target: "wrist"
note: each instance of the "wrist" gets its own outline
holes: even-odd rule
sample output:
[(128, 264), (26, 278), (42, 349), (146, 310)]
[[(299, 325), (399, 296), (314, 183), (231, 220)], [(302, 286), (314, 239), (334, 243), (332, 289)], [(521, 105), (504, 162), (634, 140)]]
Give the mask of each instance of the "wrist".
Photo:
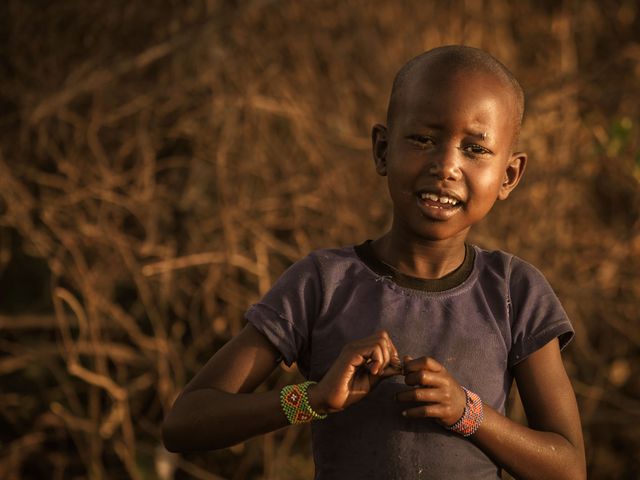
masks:
[(308, 392), (309, 388), (316, 384), (311, 381), (307, 381), (300, 384), (292, 385), (288, 385), (282, 388), (280, 392), (280, 402), (282, 410), (290, 424), (294, 424), (305, 423), (326, 418), (326, 413), (319, 413), (312, 407), (309, 401)]
[(464, 387), (461, 387), (465, 393), (465, 407), (461, 417), (453, 424), (445, 427), (449, 430), (459, 434), (465, 437), (471, 436), (477, 431), (484, 419), (483, 405), (482, 401), (478, 395)]
[(321, 415), (325, 415), (329, 413), (329, 410), (327, 406), (326, 402), (322, 401), (322, 397), (320, 389), (316, 383), (309, 385), (307, 390), (307, 394), (308, 402), (311, 408), (316, 412)]

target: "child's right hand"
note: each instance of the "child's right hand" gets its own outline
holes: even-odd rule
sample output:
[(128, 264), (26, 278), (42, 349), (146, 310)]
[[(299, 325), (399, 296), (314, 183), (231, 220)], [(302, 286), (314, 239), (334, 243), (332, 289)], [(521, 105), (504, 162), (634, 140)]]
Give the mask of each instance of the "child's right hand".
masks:
[(310, 404), (314, 410), (321, 414), (341, 411), (365, 397), (375, 386), (381, 380), (390, 376), (402, 374), (401, 362), (397, 351), (391, 339), (386, 331), (380, 331), (372, 336), (349, 343), (344, 347), (336, 360), (321, 381), (309, 388), (308, 392)]

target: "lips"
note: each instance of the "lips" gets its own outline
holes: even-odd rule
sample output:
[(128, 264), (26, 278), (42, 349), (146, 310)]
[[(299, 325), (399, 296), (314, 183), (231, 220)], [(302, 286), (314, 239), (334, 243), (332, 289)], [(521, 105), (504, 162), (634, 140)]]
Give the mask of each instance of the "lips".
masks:
[(444, 206), (456, 206), (461, 202), (458, 199), (448, 195), (440, 195), (435, 193), (427, 192), (423, 192), (418, 194), (420, 199), (424, 201), (428, 200), (432, 202), (436, 202), (441, 204)]
[(461, 208), (463, 203), (459, 196), (454, 192), (437, 190), (430, 191), (422, 190), (416, 194), (417, 198), (417, 203), (424, 216), (436, 220), (447, 220), (457, 213)]

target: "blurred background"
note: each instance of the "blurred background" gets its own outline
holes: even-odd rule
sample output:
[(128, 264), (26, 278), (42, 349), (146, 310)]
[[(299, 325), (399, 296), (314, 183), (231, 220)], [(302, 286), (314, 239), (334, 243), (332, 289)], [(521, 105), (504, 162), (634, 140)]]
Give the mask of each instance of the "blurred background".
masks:
[[(245, 308), (259, 299), (287, 266), (315, 248), (353, 244), (382, 234), (389, 225), (391, 212), (384, 181), (375, 175), (370, 150), (370, 127), (384, 118), (388, 94), (395, 71), (412, 56), (442, 44), (461, 43), (484, 48), (512, 69), (527, 91), (528, 110), (521, 143), (530, 156), (526, 177), (509, 201), (500, 204), (474, 232), (471, 240), (484, 248), (508, 250), (535, 264), (547, 275), (573, 321), (578, 335), (563, 355), (581, 408), (590, 475), (594, 479), (640, 479), (640, 152), (640, 6), (635, 0), (597, 1), (380, 0), (264, 1), (3, 1), (0, 14), (0, 479), (308, 479), (313, 474), (307, 427), (292, 427), (222, 451), (181, 456), (168, 454), (160, 445), (159, 424), (179, 391), (211, 354), (242, 328)], [(276, 388), (299, 378), (296, 369), (277, 371), (263, 388)], [(515, 401), (511, 415), (522, 420), (522, 409)]]

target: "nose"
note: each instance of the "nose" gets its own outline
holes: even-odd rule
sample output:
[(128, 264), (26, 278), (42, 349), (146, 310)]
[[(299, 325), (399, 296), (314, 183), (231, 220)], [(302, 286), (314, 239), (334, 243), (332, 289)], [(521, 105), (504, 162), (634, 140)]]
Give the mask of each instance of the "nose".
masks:
[(459, 180), (461, 177), (460, 163), (461, 159), (461, 151), (453, 146), (446, 145), (442, 145), (440, 149), (431, 157), (428, 169), (429, 173), (441, 180)]

